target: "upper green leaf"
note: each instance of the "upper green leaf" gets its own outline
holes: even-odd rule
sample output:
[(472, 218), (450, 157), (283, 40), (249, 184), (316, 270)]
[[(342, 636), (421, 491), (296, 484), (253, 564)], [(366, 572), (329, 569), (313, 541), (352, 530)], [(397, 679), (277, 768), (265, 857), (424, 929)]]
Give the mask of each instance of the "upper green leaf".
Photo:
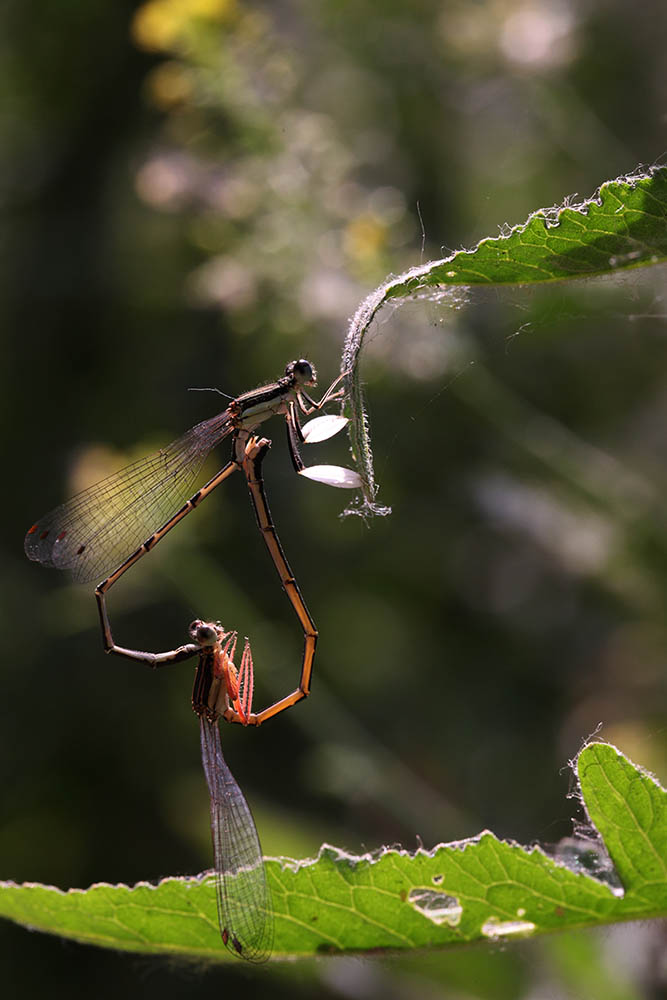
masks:
[[(384, 849), (376, 856), (352, 856), (326, 845), (314, 861), (269, 860), (266, 864), (272, 892), (275, 924), (274, 958), (281, 958), (324, 953), (418, 948), (459, 944), (484, 939), (510, 939), (555, 931), (667, 914), (667, 795), (659, 784), (607, 743), (587, 746), (577, 758), (576, 768), (586, 812), (603, 840), (622, 883), (622, 889), (607, 864), (602, 845), (592, 839), (571, 846), (569, 867), (550, 858), (538, 846), (527, 849), (498, 839), (488, 831), (473, 839), (413, 853)], [(154, 886), (142, 883), (134, 887), (103, 885), (66, 892), (42, 885), (0, 883), (0, 913), (20, 923), (81, 941), (125, 950), (224, 961), (230, 957), (218, 934), (214, 886), (210, 876), (167, 879)], [(590, 877), (591, 857), (603, 879)]]
[[(667, 169), (660, 167), (644, 173), (605, 182), (593, 197), (580, 203), (535, 211), (527, 220), (499, 237), (482, 239), (473, 250), (457, 252), (447, 259), (433, 262), (415, 270), (420, 273), (403, 275), (409, 291), (433, 285), (518, 284), (568, 279), (606, 274), (618, 269), (655, 263), (667, 257)], [(403, 294), (399, 278), (392, 285), (388, 298)]]
[(525, 222), (494, 238), (482, 239), (473, 250), (461, 250), (447, 258), (416, 267), (386, 281), (362, 302), (350, 324), (341, 361), (341, 371), (345, 373), (347, 409), (350, 420), (348, 430), (353, 456), (363, 484), (363, 501), (359, 507), (351, 506), (345, 513), (384, 514), (390, 510), (375, 504), (377, 489), (374, 477), (368, 425), (361, 387), (359, 360), (366, 333), (381, 306), (390, 299), (403, 298), (435, 288), (445, 289), (462, 286), (540, 283), (608, 274), (623, 269), (658, 263), (667, 258), (667, 168), (658, 167), (604, 183), (593, 197), (580, 203), (535, 211)]

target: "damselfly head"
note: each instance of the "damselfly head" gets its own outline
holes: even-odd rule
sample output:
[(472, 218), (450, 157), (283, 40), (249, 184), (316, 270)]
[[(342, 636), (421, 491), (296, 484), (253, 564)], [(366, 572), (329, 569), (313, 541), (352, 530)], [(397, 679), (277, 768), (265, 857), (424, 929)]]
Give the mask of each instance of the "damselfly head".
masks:
[(286, 367), (285, 372), (286, 377), (292, 378), (297, 385), (315, 386), (317, 383), (317, 374), (313, 365), (305, 359), (300, 359), (289, 362)]
[(212, 646), (221, 639), (224, 634), (222, 629), (213, 623), (207, 623), (200, 620), (194, 620), (189, 627), (189, 633), (192, 639), (197, 642), (200, 646)]

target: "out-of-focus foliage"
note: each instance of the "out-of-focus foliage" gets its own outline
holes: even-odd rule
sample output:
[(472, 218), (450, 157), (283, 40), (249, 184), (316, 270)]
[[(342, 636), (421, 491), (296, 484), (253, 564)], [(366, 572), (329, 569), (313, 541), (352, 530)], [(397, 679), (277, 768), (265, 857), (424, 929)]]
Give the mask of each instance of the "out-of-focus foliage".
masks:
[[(22, 536), (33, 520), (83, 484), (158, 446), (225, 405), (219, 396), (184, 391), (211, 385), (233, 395), (276, 376), (293, 356), (312, 357), (324, 386), (336, 375), (346, 324), (359, 301), (385, 278), (521, 222), (537, 207), (561, 203), (664, 153), (666, 11), (660, 5), (534, 0), (449, 0), (206, 4), (8, 0), (0, 15), (0, 197), (4, 212), (0, 300), (4, 338), (2, 442), (9, 477), (3, 498), (1, 775), (3, 784), (2, 876), (69, 887), (198, 872), (209, 863), (208, 810), (186, 668), (152, 672), (102, 657), (93, 597), (23, 559)], [(355, 519), (339, 520), (341, 494), (293, 476), (278, 428), (265, 471), (274, 519), (320, 633), (311, 700), (255, 733), (227, 734), (224, 749), (253, 808), (267, 853), (306, 857), (325, 839), (351, 850), (463, 839), (488, 826), (500, 836), (554, 844), (572, 832), (563, 765), (601, 721), (604, 736), (658, 775), (667, 773), (664, 610), (667, 576), (664, 494), (667, 346), (662, 268), (541, 289), (484, 289), (456, 307), (420, 301), (382, 312), (369, 331), (363, 369), (382, 501), (394, 512), (368, 530)], [(230, 482), (113, 589), (110, 605), (118, 642), (157, 651), (180, 644), (193, 617), (220, 618), (253, 640), (258, 700), (294, 687), (302, 638), (263, 551), (242, 482)], [(600, 938), (525, 943), (498, 954), (426, 955), (385, 964), (326, 961), (279, 968), (261, 980), (264, 995), (528, 998), (537, 995), (642, 997), (665, 988), (661, 930), (623, 927)], [(136, 989), (137, 966), (122, 958), (4, 927), (3, 970), (21, 996), (42, 991), (47, 968), (50, 994), (116, 996)], [(210, 980), (187, 980), (191, 997), (249, 985), (234, 965)], [(162, 965), (142, 977), (142, 991), (167, 1000), (184, 986)], [(308, 461), (348, 464), (343, 442), (314, 444)]]
[[(223, 306), (233, 327), (243, 333), (269, 329), (294, 335), (315, 323), (329, 323), (338, 337), (341, 306), (352, 309), (369, 279), (397, 264), (399, 250), (414, 237), (414, 221), (409, 219), (405, 197), (398, 186), (363, 184), (359, 176), (384, 153), (374, 134), (359, 134), (351, 150), (344, 125), (327, 101), (312, 100), (308, 83), (317, 44), (310, 44), (314, 24), (302, 23), (294, 38), (286, 38), (278, 13), (228, 0), (177, 3), (172, 0), (149, 0), (135, 15), (132, 35), (139, 46), (173, 56), (153, 69), (146, 82), (148, 99), (167, 114), (161, 142), (136, 175), (138, 194), (159, 211), (188, 211), (188, 239), (206, 258), (189, 276), (188, 288), (194, 303)], [(343, 103), (368, 100), (363, 71), (332, 62), (330, 83)], [(326, 81), (315, 82), (324, 98)]]
[[(667, 916), (667, 794), (660, 784), (607, 744), (597, 743), (583, 749), (575, 763), (583, 804), (592, 826), (562, 846), (555, 861), (537, 847), (529, 849), (499, 840), (488, 831), (468, 840), (410, 854), (392, 848), (360, 858), (324, 844), (317, 858), (298, 862), (286, 859), (266, 861), (275, 921), (273, 960), (339, 952), (376, 953), (383, 948), (398, 951), (436, 946), (457, 946), (478, 941), (515, 941), (532, 936), (624, 920)], [(64, 893), (47, 886), (0, 884), (0, 913), (21, 923), (88, 943), (132, 951), (220, 961), (230, 960), (230, 952), (222, 946), (214, 916), (216, 912), (214, 879), (170, 879), (155, 885), (120, 886), (100, 885)]]

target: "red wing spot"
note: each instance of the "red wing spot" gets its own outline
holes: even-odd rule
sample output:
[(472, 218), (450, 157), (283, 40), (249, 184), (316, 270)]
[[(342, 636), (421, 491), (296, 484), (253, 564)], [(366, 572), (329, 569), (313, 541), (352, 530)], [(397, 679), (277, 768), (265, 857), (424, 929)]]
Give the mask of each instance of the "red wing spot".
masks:
[(39, 537), (40, 537), (40, 540), (44, 540), (49, 535), (50, 529), (47, 529), (41, 533)]
[(76, 555), (81, 555), (85, 549), (86, 547), (85, 543), (84, 545), (81, 545), (77, 551)]
[(38, 526), (39, 525), (35, 524), (28, 530), (27, 535), (29, 535), (33, 534), (37, 530)]
[(68, 531), (64, 530), (61, 533), (60, 532), (56, 538), (56, 542), (60, 541), (66, 536), (67, 532)]
[(224, 944), (227, 945), (227, 944), (229, 940), (229, 934), (226, 928), (224, 928), (221, 935)]

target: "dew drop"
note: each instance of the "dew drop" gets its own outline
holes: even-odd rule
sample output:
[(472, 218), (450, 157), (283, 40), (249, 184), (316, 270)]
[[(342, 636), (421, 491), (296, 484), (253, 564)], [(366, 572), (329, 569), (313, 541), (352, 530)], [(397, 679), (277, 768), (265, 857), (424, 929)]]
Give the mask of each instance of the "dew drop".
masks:
[(419, 888), (411, 890), (407, 899), (416, 910), (437, 925), (446, 924), (454, 928), (459, 924), (463, 910), (457, 898), (435, 890)]
[(501, 938), (520, 937), (527, 937), (534, 933), (537, 928), (535, 924), (529, 921), (522, 920), (502, 921), (495, 917), (490, 917), (481, 927), (482, 934), (488, 938), (496, 940)]

